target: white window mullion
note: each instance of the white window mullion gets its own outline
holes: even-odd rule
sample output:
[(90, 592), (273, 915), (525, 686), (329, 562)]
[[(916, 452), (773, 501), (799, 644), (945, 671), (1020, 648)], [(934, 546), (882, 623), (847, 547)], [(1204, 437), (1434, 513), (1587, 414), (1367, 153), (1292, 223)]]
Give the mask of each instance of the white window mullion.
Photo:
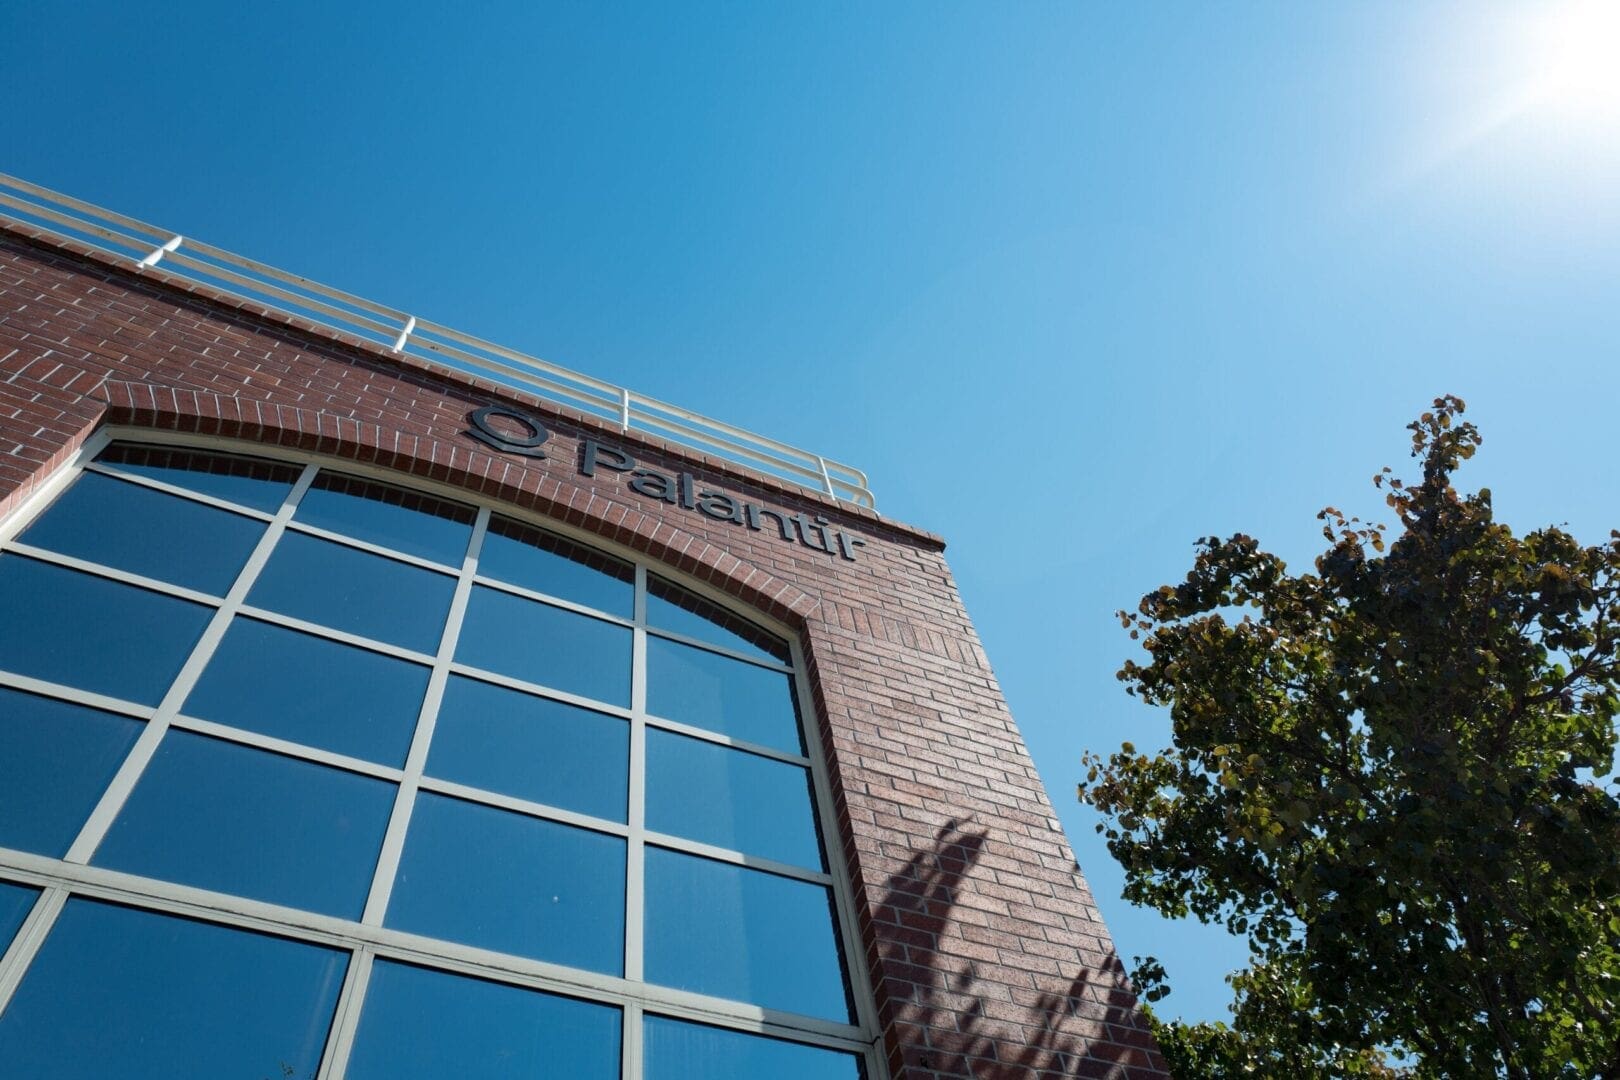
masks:
[(460, 662), (453, 662), (450, 666), (451, 673), (468, 677), (484, 683), (516, 690), (534, 697), (541, 697), (595, 712), (629, 719), (631, 711), (620, 706), (549, 687)]
[(315, 1080), (341, 1080), (348, 1065), (374, 962), (374, 951), (368, 947), (361, 947), (352, 954), (331, 1027), (321, 1067)]
[(353, 773), (397, 783), (402, 775), (401, 770), (331, 751), (200, 718), (177, 714), (170, 719), (170, 727), (194, 732), (240, 745), (271, 752), (281, 756), (315, 763)]
[(0, 686), (38, 696), (85, 706), (103, 711), (148, 721), (156, 712), (155, 707), (5, 671), (0, 671)]
[(375, 871), (372, 886), (361, 922), (366, 925), (381, 926), (386, 912), (433, 734), (477, 568), (478, 558), (490, 518), (489, 508), (482, 508), (478, 512), (451, 604), (416, 727)]
[(97, 462), (89, 462), (83, 470), (117, 479), (121, 481), (172, 495), (190, 501), (224, 510), (242, 516), (268, 522), (272, 520), (275, 515), (218, 497), (143, 475), (123, 471), (116, 466)]
[(621, 1054), (621, 1080), (641, 1080), (644, 1074), (643, 1059), (643, 1008), (638, 1004), (633, 1003), (625, 1006), (622, 1011)]
[(0, 961), (0, 1016), (2, 1016), (25, 973), (64, 907), (68, 896), (68, 888), (60, 886), (53, 886), (45, 889), (37, 899)]
[(397, 562), (449, 576), (457, 573), (455, 567), (342, 533), (301, 521), (296, 521), (290, 524), (291, 531), (333, 543), (343, 547), (366, 552)]
[(811, 762), (808, 757), (780, 750), (776, 748), (731, 737), (721, 733), (657, 716), (647, 715), (646, 720), (650, 726), (713, 744), (727, 747), (761, 757), (767, 758), (802, 767), (808, 767)]
[(552, 607), (627, 627), (631, 626), (633, 621), (586, 605), (513, 583), (481, 575), (476, 584), (501, 592), (530, 600)]
[(218, 608), (223, 602), (221, 597), (162, 580), (148, 577), (89, 560), (12, 540), (5, 549), (20, 556), (142, 589), (146, 591), (176, 598), (200, 605)]
[(647, 572), (645, 566), (637, 564), (635, 575), (634, 609), (635, 627), (633, 632), (630, 753), (628, 777), (624, 978), (638, 982), (643, 978), (646, 721), (646, 611)]
[(645, 829), (642, 836), (645, 843), (661, 848), (690, 854), (711, 860), (787, 878), (830, 887), (834, 881), (830, 874), (815, 869), (782, 862), (735, 850)]
[(239, 613), (250, 618), (301, 632), (310, 636), (354, 646), (368, 651), (424, 665), (431, 665), (435, 657), (403, 647), (365, 637), (285, 614), (244, 604)]
[(87, 863), (106, 834), (153, 755), (172, 720), (195, 685), (231, 622), (267, 561), (303, 495), (313, 480), (317, 469), (313, 464), (306, 466), (218, 608), (182, 668), (74, 842), (64, 857), (67, 862)]
[(423, 776), (417, 781), (418, 790), (427, 791), (541, 820), (552, 821), (595, 832), (621, 837), (627, 836), (628, 827), (616, 822), (524, 799), (441, 779)]
[(716, 643), (668, 629), (649, 627), (650, 631), (654, 636), (762, 668), (787, 674), (793, 674), (794, 670), (790, 664), (777, 659), (760, 657)]

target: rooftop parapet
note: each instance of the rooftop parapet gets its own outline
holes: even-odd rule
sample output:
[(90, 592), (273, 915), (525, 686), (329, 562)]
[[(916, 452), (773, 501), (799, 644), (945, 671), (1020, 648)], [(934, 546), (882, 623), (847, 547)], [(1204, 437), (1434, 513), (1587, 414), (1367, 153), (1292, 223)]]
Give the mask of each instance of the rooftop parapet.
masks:
[(376, 343), (394, 352), (487, 378), (615, 424), (624, 432), (640, 432), (822, 492), (833, 498), (876, 511), (876, 504), (865, 473), (857, 468), (464, 333), (22, 180), (0, 172), (0, 220), (39, 229), (93, 247), (140, 270), (158, 266), (171, 275)]

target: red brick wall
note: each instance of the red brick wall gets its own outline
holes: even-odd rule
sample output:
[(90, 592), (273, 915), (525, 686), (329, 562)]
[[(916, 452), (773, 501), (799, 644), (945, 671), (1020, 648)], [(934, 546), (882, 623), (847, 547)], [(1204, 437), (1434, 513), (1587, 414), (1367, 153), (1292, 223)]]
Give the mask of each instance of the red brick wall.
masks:
[[(1064, 1076), (1137, 1078), (1165, 1075), (1104, 927), (959, 598), (939, 538), (718, 462), (599, 426), (587, 418), (176, 282), (157, 270), (136, 274), (83, 250), (0, 231), (0, 515), (12, 509), (100, 424), (113, 423), (210, 433), (325, 452), (443, 481), (569, 522), (691, 574), (797, 628), (803, 638), (836, 805), (840, 844), (850, 872), (893, 1080), (956, 1077), (1009, 1080)], [(785, 542), (770, 527), (756, 533), (631, 494), (619, 474), (578, 475), (578, 439), (593, 434), (663, 471), (689, 470), (713, 486), (764, 505), (821, 516), (866, 542), (854, 562)], [(544, 462), (491, 452), (464, 434), (471, 409), (501, 402), (545, 418), (553, 433)]]

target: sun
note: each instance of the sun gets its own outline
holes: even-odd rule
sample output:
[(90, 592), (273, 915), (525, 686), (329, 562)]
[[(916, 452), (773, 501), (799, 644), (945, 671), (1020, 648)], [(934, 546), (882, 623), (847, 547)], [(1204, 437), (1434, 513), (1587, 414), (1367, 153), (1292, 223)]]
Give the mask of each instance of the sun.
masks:
[(1532, 30), (1532, 97), (1535, 106), (1579, 114), (1620, 124), (1620, 0), (1569, 0), (1542, 15)]
[(1508, 159), (1517, 151), (1525, 175), (1535, 172), (1546, 178), (1550, 169), (1563, 182), (1583, 185), (1594, 194), (1605, 191), (1600, 203), (1620, 213), (1620, 203), (1613, 198), (1613, 181), (1620, 164), (1620, 0), (1562, 0), (1537, 4), (1519, 3), (1491, 6), (1474, 22), (1452, 19), (1436, 30), (1435, 47), (1467, 61), (1441, 69), (1463, 74), (1452, 88), (1454, 99), (1470, 102), (1459, 110), (1440, 109), (1441, 122), (1421, 133), (1420, 144), (1397, 183), (1430, 173), (1482, 148), (1494, 148), (1496, 175), (1507, 176), (1515, 167)]

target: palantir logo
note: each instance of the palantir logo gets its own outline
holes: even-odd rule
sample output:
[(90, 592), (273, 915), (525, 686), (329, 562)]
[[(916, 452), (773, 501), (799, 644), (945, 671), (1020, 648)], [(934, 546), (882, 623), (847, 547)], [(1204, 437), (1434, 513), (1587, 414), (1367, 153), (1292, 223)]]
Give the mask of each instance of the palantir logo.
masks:
[[(488, 406), (476, 410), (467, 417), (471, 428), (465, 433), (499, 451), (542, 459), (547, 455), (540, 448), (549, 438), (549, 431), (537, 420), (523, 413), (500, 406)], [(514, 423), (526, 431), (526, 435), (513, 434), (496, 427), (491, 423), (492, 418), (506, 420)]]

